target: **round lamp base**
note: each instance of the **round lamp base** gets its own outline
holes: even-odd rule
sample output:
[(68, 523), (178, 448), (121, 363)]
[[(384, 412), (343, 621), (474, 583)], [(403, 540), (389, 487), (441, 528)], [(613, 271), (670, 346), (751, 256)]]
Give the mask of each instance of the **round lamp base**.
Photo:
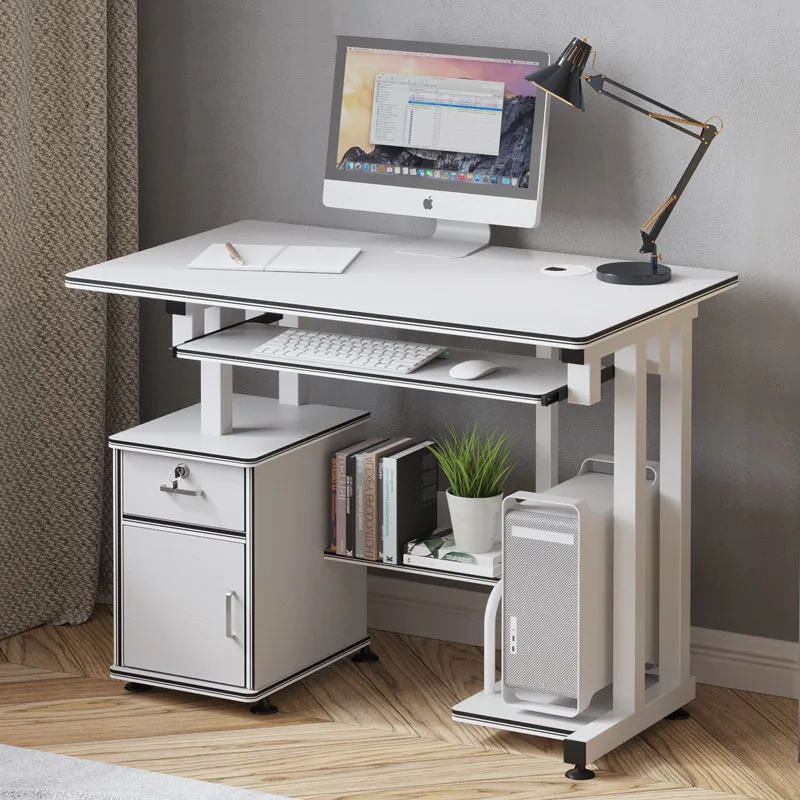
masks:
[(640, 261), (631, 262), (615, 262), (603, 264), (597, 267), (596, 272), (597, 279), (606, 282), (621, 285), (650, 285), (668, 282), (671, 278), (671, 268), (659, 263), (654, 271), (650, 262)]

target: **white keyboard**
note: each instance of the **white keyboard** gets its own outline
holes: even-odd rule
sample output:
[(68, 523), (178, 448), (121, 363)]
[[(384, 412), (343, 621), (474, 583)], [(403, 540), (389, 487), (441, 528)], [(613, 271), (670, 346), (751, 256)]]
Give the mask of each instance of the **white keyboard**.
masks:
[(446, 349), (436, 346), (365, 337), (319, 332), (301, 329), (289, 329), (255, 348), (252, 353), (266, 358), (295, 363), (321, 366), (346, 367), (389, 374), (409, 374), (439, 355), (444, 353)]

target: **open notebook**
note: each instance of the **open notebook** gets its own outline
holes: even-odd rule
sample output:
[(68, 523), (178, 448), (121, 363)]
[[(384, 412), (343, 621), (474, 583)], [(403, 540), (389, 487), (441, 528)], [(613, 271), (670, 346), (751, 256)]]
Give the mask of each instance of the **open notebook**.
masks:
[(240, 265), (230, 258), (224, 243), (216, 243), (211, 245), (189, 264), (189, 268), (200, 269), (271, 272), (343, 273), (361, 251), (360, 248), (335, 246), (261, 245), (233, 244), (245, 263)]

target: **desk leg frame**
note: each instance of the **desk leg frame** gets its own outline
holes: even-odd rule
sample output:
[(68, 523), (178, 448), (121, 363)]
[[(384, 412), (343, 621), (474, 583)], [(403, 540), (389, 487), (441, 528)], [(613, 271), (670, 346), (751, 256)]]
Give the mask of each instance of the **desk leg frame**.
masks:
[[(535, 483), (536, 491), (541, 492), (545, 491), (558, 483), (559, 471), (559, 403), (554, 403), (548, 406), (536, 405), (535, 410)], [(557, 352), (550, 347), (538, 346), (535, 351), (538, 358), (555, 358)]]
[(644, 528), (647, 344), (631, 344), (615, 354), (614, 618), (613, 706), (610, 712), (565, 738), (564, 756), (567, 763), (591, 763), (695, 698), (695, 682), (689, 667), (690, 625), (690, 555), (692, 315), (678, 320), (662, 333), (660, 468), (661, 472), (659, 582), (659, 680), (645, 690), (644, 649)]
[[(308, 403), (309, 391), (308, 377), (295, 373), (279, 371), (279, 403), (286, 405), (303, 405)], [(301, 328), (299, 316), (285, 315), (279, 324), (285, 327)]]
[(653, 364), (653, 348), (648, 365), (647, 337), (627, 343), (615, 353), (614, 437), (614, 609), (613, 632), (614, 651), (612, 699), (609, 710), (584, 723), (577, 718), (562, 732), (554, 731), (555, 718), (523, 711), (503, 702), (498, 686), (494, 686), (494, 621), (500, 601), (499, 585), (491, 594), (485, 621), (487, 649), (484, 655), (484, 691), (457, 705), (452, 714), (457, 721), (563, 739), (565, 763), (583, 765), (592, 763), (695, 698), (695, 682), (689, 667), (690, 603), (690, 546), (692, 322), (697, 311), (669, 319), (656, 333), (659, 346), (654, 349), (661, 378), (659, 612), (659, 676), (648, 685), (645, 679), (645, 567), (644, 552), (647, 371)]
[(692, 325), (689, 321), (668, 330), (669, 363), (661, 378), (661, 431), (660, 452), (661, 474), (660, 519), (660, 565), (659, 632), (660, 676), (667, 684), (677, 685), (690, 677), (691, 480), (692, 344)]
[[(228, 364), (203, 361), (201, 365), (201, 432), (206, 435), (220, 436), (231, 433), (233, 429), (232, 416), (233, 386), (233, 366)], [(205, 309), (204, 332), (211, 333), (226, 326), (244, 320), (244, 312), (237, 309), (210, 307)]]
[(640, 342), (624, 348), (615, 354), (614, 415), (614, 501), (613, 624), (613, 705), (617, 712), (637, 712), (644, 704), (645, 645), (645, 548), (644, 533), (645, 523), (646, 395), (646, 349)]

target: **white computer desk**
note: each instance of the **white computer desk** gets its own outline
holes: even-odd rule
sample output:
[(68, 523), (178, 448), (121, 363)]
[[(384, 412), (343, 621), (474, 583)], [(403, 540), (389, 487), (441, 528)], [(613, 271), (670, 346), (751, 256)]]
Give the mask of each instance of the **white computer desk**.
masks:
[[(453, 717), (461, 721), (565, 739), (565, 762), (589, 763), (693, 699), (695, 689), (689, 666), (692, 323), (702, 301), (737, 285), (735, 272), (674, 267), (671, 282), (651, 287), (616, 286), (597, 281), (593, 274), (565, 277), (540, 272), (549, 264), (599, 265), (605, 258), (490, 247), (466, 259), (447, 260), (395, 253), (386, 235), (254, 221), (245, 221), (70, 273), (65, 280), (69, 288), (172, 301), (174, 355), (201, 361), (201, 422), (204, 435), (223, 435), (231, 431), (232, 365), (280, 370), (280, 402), (299, 405), (305, 402), (304, 373), (527, 403), (536, 406), (536, 487), (540, 492), (557, 482), (559, 400), (585, 406), (599, 402), (609, 370), (600, 360), (614, 356), (614, 644), (613, 689), (604, 708), (570, 722), (511, 710), (487, 682), (487, 689), (455, 707)], [(281, 324), (313, 327), (318, 318), (381, 326), (408, 332), (400, 336), (424, 340), (429, 333), (481, 339), (504, 369), (477, 382), (454, 381), (435, 363), (407, 376), (389, 378), (352, 370), (280, 367), (250, 358), (251, 347), (276, 332), (276, 326), (244, 321), (267, 312), (284, 315)], [(644, 663), (644, 571), (643, 532), (646, 428), (646, 374), (661, 376), (660, 436), (661, 489), (659, 677), (646, 683)], [(210, 243), (224, 241), (247, 243), (356, 245), (364, 251), (343, 275), (189, 270), (185, 265)], [(529, 354), (504, 353), (504, 343), (531, 345)], [(451, 360), (470, 356), (470, 348), (455, 348)]]

